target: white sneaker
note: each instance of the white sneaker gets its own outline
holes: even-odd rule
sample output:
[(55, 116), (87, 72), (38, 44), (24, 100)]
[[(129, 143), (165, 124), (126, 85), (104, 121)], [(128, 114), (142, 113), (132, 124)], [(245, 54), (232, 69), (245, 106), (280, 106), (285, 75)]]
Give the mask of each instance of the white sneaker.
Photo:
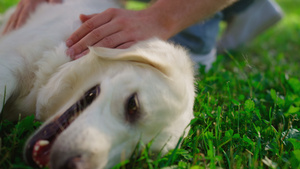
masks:
[(248, 42), (267, 29), (279, 21), (283, 17), (283, 13), (281, 9), (278, 4), (272, 0), (255, 0), (246, 10), (234, 16), (231, 21), (227, 25), (227, 27), (218, 44), (218, 50), (221, 51), (227, 50), (234, 49), (238, 47), (246, 42)]
[(216, 48), (214, 48), (207, 54), (200, 54), (190, 53), (190, 56), (192, 60), (194, 63), (194, 69), (197, 74), (198, 72), (198, 68), (199, 70), (200, 65), (204, 65), (205, 67), (205, 71), (207, 72), (212, 66), (212, 65), (216, 60), (216, 55), (217, 51)]

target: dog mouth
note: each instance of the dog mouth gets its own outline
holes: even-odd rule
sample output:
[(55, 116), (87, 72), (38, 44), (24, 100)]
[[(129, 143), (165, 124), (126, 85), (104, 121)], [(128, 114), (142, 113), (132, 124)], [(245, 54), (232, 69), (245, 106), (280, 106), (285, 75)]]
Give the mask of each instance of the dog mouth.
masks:
[(57, 137), (80, 115), (82, 111), (88, 107), (97, 97), (100, 93), (100, 85), (96, 85), (87, 91), (82, 98), (65, 111), (61, 116), (55, 118), (49, 123), (41, 128), (38, 132), (33, 135), (27, 143), (25, 147), (25, 159), (30, 166), (42, 168), (43, 167), (48, 166), (50, 159), (50, 154), (51, 148)]

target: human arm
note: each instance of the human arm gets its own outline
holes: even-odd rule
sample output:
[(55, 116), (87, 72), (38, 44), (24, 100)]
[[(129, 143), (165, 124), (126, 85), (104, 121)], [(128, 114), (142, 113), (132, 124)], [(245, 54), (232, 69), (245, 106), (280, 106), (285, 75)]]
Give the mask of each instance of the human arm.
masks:
[(235, 1), (236, 0), (159, 0), (148, 8), (140, 11), (132, 11), (121, 9), (109, 9), (101, 13), (90, 15), (81, 15), (80, 18), (83, 23), (67, 40), (66, 43), (69, 48), (67, 53), (71, 58), (76, 59), (80, 57), (88, 52), (87, 46), (99, 46), (113, 48), (126, 48), (139, 41), (155, 36), (165, 40), (169, 39), (171, 37), (187, 27), (210, 16)]
[(6, 25), (2, 34), (5, 34), (22, 26), (26, 21), (29, 16), (30, 13), (34, 11), (39, 4), (43, 2), (54, 3), (60, 3), (63, 1), (61, 0), (21, 0), (18, 4), (15, 11), (11, 16)]

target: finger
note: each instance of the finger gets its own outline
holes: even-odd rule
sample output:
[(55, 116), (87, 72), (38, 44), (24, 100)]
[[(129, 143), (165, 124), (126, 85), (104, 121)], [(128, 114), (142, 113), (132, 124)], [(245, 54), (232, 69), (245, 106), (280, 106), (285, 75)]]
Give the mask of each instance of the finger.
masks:
[(6, 34), (10, 32), (15, 29), (15, 27), (17, 20), (16, 16), (14, 15), (7, 24), (3, 32), (3, 34)]
[(86, 50), (80, 54), (75, 56), (73, 59), (74, 60), (78, 59), (88, 54), (89, 53), (89, 49)]
[(33, 7), (26, 5), (28, 6), (23, 7), (22, 11), (19, 13), (18, 18), (16, 24), (14, 28), (16, 29), (21, 27), (26, 21), (27, 20), (30, 13), (33, 9), (31, 8)]
[(112, 48), (116, 48), (118, 46), (122, 44), (130, 41), (130, 36), (126, 36), (124, 31), (120, 31), (122, 32), (117, 32), (105, 37), (95, 44), (92, 46), (103, 47)]
[(95, 29), (89, 33), (89, 34), (82, 38), (79, 42), (75, 44), (70, 48), (68, 49), (67, 53), (71, 58), (81, 53), (85, 50), (86, 50), (88, 46), (93, 46), (104, 38), (105, 38), (104, 43), (105, 41), (106, 45), (105, 47), (108, 47), (116, 45), (114, 39), (109, 38), (107, 37), (115, 33), (117, 33), (120, 29), (120, 27), (114, 25), (114, 26), (109, 25), (111, 24), (107, 24)]
[[(80, 17), (81, 22), (84, 23), (85, 22), (97, 14), (88, 15), (80, 14), (79, 19)], [(66, 45), (69, 47), (73, 45), (73, 41), (70, 39), (69, 38), (66, 42)]]
[(133, 42), (128, 42), (120, 45), (115, 48), (119, 49), (126, 49), (130, 47), (136, 43), (137, 42), (135, 42), (131, 41)]
[(11, 16), (12, 17), (10, 17), (3, 34), (5, 34), (13, 30), (14, 28), (15, 30), (15, 25), (17, 24), (18, 18), (18, 17), (22, 11), (23, 7), (23, 4), (21, 3), (20, 2), (17, 6), (16, 10), (15, 11)]
[(112, 19), (113, 16), (112, 13), (106, 12), (105, 12), (98, 14), (93, 16), (93, 17), (86, 21), (67, 39), (67, 46), (70, 47), (74, 44), (76, 44), (76, 43), (90, 32), (96, 28), (108, 22)]
[(81, 22), (83, 23), (90, 19), (96, 15), (98, 14), (87, 15), (81, 14), (79, 18), (80, 18)]
[(6, 24), (6, 25), (2, 33), (4, 36), (4, 34), (8, 33), (11, 28), (13, 24), (14, 18), (14, 14), (12, 14), (10, 18)]
[(49, 0), (49, 3), (53, 4), (62, 3), (62, 0)]

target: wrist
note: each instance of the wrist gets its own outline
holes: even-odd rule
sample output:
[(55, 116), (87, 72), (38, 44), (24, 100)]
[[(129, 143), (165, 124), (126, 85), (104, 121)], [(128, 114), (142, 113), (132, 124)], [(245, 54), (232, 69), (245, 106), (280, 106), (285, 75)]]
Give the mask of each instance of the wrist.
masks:
[(157, 5), (154, 5), (142, 11), (144, 16), (149, 18), (150, 22), (151, 23), (157, 25), (157, 26), (160, 30), (160, 38), (166, 40), (170, 38), (176, 34), (181, 30), (179, 26), (178, 27), (179, 23), (171, 13), (162, 8)]

